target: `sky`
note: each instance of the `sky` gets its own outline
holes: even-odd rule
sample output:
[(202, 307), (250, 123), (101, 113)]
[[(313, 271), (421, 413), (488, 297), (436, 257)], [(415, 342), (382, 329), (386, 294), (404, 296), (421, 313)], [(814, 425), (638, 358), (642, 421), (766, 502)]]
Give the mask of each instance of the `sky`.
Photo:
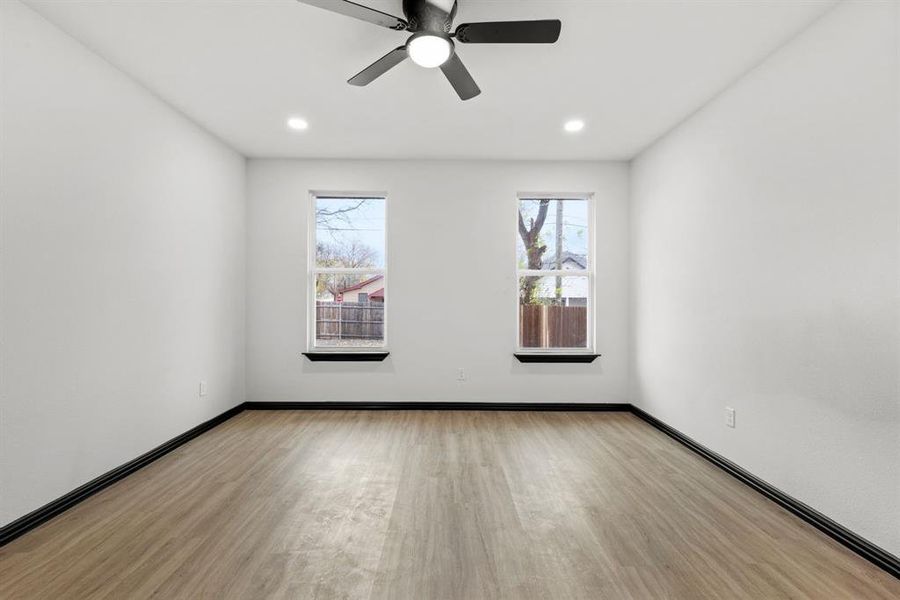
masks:
[[(316, 232), (316, 242), (343, 246), (350, 243), (354, 240), (374, 250), (376, 255), (373, 268), (384, 268), (385, 242), (385, 200), (381, 198), (364, 199), (360, 198), (316, 198), (317, 225)], [(354, 209), (342, 214), (329, 217), (319, 216), (324, 210), (328, 213), (348, 209)]]

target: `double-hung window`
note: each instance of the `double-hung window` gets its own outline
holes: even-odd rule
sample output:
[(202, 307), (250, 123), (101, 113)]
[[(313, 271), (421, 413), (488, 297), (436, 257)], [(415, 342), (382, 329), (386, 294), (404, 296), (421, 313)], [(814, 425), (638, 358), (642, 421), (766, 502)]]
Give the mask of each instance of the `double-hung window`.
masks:
[(313, 193), (310, 235), (309, 299), (311, 297), (309, 332), (310, 350), (341, 351), (384, 349), (386, 344), (386, 323), (385, 316), (387, 282), (386, 255), (386, 199), (383, 195), (337, 194)]
[(524, 352), (592, 352), (592, 293), (594, 281), (593, 268), (592, 198), (588, 195), (520, 195), (518, 199), (517, 218), (518, 350)]

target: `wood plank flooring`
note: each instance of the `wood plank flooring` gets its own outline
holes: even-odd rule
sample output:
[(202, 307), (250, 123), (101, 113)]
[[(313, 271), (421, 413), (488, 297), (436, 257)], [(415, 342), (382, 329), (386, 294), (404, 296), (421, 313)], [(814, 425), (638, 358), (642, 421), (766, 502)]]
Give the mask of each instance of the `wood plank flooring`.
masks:
[(900, 583), (628, 413), (373, 411), (246, 411), (0, 550), (0, 597), (7, 599), (397, 598), (401, 599), (660, 598), (854, 598), (900, 598)]

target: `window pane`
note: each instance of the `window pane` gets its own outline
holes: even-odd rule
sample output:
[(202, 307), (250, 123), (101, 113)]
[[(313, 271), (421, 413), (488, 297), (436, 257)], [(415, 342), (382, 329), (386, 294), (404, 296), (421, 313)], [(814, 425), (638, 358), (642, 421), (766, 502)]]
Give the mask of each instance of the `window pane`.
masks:
[(316, 228), (316, 266), (320, 268), (384, 268), (385, 230), (385, 200), (381, 198), (316, 198), (315, 210)]
[(540, 270), (560, 269), (565, 270), (587, 270), (589, 237), (588, 231), (588, 201), (583, 199), (519, 199), (519, 220), (517, 242), (517, 260), (519, 269)]
[(587, 348), (588, 340), (587, 301), (589, 290), (589, 278), (584, 276), (525, 276), (519, 278), (519, 345), (523, 348)]
[(361, 273), (347, 275), (319, 274), (316, 278), (316, 304), (315, 345), (319, 347), (379, 347), (384, 345), (384, 302), (385, 298), (384, 279), (382, 275)]

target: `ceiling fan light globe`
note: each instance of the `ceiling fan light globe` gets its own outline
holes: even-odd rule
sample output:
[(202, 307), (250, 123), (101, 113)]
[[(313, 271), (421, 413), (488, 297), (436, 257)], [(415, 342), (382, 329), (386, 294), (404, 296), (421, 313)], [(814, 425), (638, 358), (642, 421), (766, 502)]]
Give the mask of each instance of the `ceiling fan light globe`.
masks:
[(453, 51), (452, 42), (448, 39), (437, 35), (426, 34), (413, 36), (407, 44), (407, 51), (411, 60), (418, 65), (425, 68), (434, 68), (439, 67), (445, 63), (451, 56)]
[(573, 119), (565, 122), (564, 127), (565, 131), (569, 133), (577, 133), (582, 131), (585, 127), (585, 122), (580, 119)]

